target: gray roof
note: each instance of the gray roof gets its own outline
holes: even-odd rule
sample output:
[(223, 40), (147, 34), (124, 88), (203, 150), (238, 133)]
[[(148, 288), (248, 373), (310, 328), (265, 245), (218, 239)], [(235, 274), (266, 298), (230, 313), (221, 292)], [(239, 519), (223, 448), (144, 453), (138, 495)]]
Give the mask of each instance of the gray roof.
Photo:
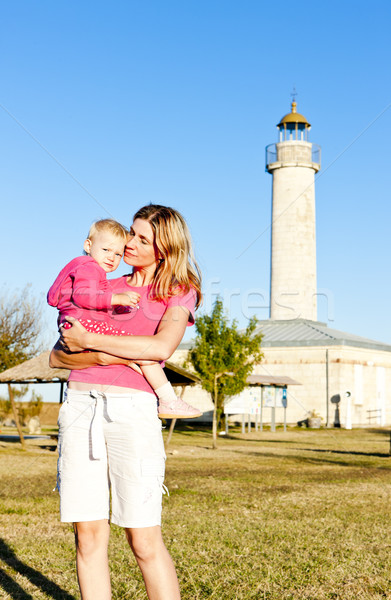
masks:
[[(391, 352), (391, 345), (334, 329), (328, 327), (326, 323), (303, 319), (281, 320), (269, 320), (259, 321), (256, 333), (263, 332), (262, 348), (275, 347), (317, 347), (346, 346), (379, 350), (382, 351)], [(193, 345), (193, 341), (192, 340), (180, 344), (180, 349), (190, 349)]]
[(274, 376), (269, 374), (267, 375), (253, 375), (255, 374), (247, 376), (247, 384), (251, 386), (254, 385), (275, 385), (279, 386), (294, 385), (301, 385), (299, 382), (287, 376)]
[(269, 320), (259, 321), (256, 333), (263, 333), (262, 348), (273, 347), (299, 347), (305, 346), (309, 347), (317, 346), (321, 347), (334, 346), (346, 346), (373, 349), (391, 352), (391, 345), (386, 344), (352, 334), (329, 328), (325, 323), (303, 319), (285, 320)]

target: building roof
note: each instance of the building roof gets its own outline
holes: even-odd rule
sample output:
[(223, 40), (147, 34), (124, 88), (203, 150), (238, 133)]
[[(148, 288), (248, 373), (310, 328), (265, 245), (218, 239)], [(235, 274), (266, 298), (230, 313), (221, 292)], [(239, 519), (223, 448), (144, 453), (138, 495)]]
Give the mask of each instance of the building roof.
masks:
[(282, 125), (290, 123), (298, 123), (306, 125), (308, 127), (310, 127), (310, 125), (305, 117), (297, 112), (297, 105), (295, 101), (293, 101), (291, 105), (291, 113), (286, 114), (281, 120), (277, 127), (279, 127)]
[(287, 347), (318, 346), (322, 347), (335, 346), (346, 346), (372, 349), (391, 352), (391, 345), (386, 344), (366, 338), (334, 329), (328, 327), (325, 323), (303, 319), (281, 320), (270, 320), (259, 321), (256, 333), (263, 333), (262, 348), (273, 347)]
[[(45, 351), (38, 356), (0, 373), (0, 383), (55, 383), (67, 381), (70, 371), (66, 369), (49, 368), (49, 357), (50, 351)], [(199, 382), (199, 378), (194, 374), (180, 367), (169, 361), (165, 361), (165, 371), (168, 379), (172, 385), (192, 385)]]
[(49, 357), (50, 351), (45, 351), (38, 356), (28, 360), (16, 366), (6, 370), (0, 373), (0, 383), (54, 383), (63, 381), (67, 381), (70, 371), (66, 369), (49, 368)]
[(257, 375), (253, 374), (248, 376), (246, 381), (248, 385), (252, 386), (253, 385), (274, 385), (278, 386), (295, 385), (301, 385), (299, 382), (287, 376), (283, 376), (263, 375)]
[[(258, 322), (258, 326), (255, 333), (263, 333), (262, 348), (275, 347), (312, 347), (347, 346), (372, 349), (391, 352), (391, 345), (327, 327), (326, 323), (303, 319), (281, 320), (273, 320), (269, 319)], [(183, 350), (190, 350), (195, 342), (191, 340), (180, 344), (179, 348)]]

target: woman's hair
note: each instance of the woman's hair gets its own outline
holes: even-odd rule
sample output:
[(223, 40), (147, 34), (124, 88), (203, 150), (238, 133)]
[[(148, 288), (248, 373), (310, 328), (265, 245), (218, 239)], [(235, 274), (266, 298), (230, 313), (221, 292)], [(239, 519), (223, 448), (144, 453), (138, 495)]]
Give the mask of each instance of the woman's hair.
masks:
[(94, 236), (98, 233), (104, 232), (108, 232), (121, 239), (126, 243), (129, 233), (128, 229), (124, 226), (118, 222), (112, 219), (104, 219), (96, 221), (92, 224), (88, 233), (87, 239), (93, 240)]
[(134, 216), (134, 219), (142, 219), (149, 222), (154, 234), (154, 240), (160, 256), (160, 260), (155, 273), (152, 291), (153, 297), (160, 300), (194, 289), (197, 295), (196, 308), (200, 305), (202, 299), (201, 286), (201, 273), (193, 255), (191, 237), (185, 220), (179, 212), (172, 208), (159, 205), (150, 204), (139, 209)]

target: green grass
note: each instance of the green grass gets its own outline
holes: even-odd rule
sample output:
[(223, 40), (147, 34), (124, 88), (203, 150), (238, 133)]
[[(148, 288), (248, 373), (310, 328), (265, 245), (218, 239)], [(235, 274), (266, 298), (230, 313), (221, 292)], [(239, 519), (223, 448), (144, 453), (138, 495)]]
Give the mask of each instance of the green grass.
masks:
[[(166, 543), (176, 564), (184, 600), (214, 599), (225, 600), (321, 600), (326, 599), (355, 600), (391, 598), (391, 545), (390, 536), (391, 514), (391, 459), (389, 455), (389, 433), (383, 430), (309, 430), (267, 431), (242, 435), (239, 429), (232, 429), (229, 437), (220, 437), (218, 450), (212, 450), (210, 431), (184, 427), (175, 431), (168, 451), (166, 483), (170, 491), (170, 498), (164, 497), (163, 530)], [(58, 522), (58, 495), (52, 492), (55, 483), (56, 454), (30, 441), (27, 452), (22, 452), (17, 444), (0, 444), (0, 506), (3, 543), (1, 547), (0, 599), (69, 599), (79, 597), (75, 573), (72, 528)], [(142, 599), (146, 597), (140, 575), (120, 528), (113, 525), (110, 550), (114, 599)]]

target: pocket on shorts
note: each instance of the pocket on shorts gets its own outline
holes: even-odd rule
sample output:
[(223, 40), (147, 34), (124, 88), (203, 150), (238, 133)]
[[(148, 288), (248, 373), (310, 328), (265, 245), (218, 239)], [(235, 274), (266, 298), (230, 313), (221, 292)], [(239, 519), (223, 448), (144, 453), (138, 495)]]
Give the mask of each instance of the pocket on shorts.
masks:
[(150, 489), (153, 489), (156, 485), (159, 492), (159, 497), (163, 494), (169, 494), (167, 487), (164, 485), (165, 469), (165, 455), (152, 458), (141, 459), (141, 476), (144, 483), (147, 486), (148, 494), (151, 494)]
[(165, 471), (165, 457), (157, 457), (155, 458), (147, 458), (141, 460), (141, 476), (147, 478), (152, 478), (156, 477), (162, 480), (164, 479)]
[(65, 426), (66, 424), (66, 418), (67, 414), (69, 411), (69, 403), (70, 402), (66, 401), (62, 403), (60, 408), (59, 411), (57, 423), (59, 428)]

